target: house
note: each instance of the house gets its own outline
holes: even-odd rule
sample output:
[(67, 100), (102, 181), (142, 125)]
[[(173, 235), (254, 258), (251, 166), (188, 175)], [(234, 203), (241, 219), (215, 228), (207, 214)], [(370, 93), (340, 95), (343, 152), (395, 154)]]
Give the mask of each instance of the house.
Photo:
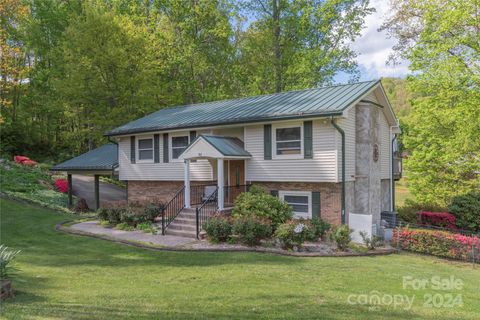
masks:
[(400, 132), (397, 120), (379, 80), (334, 86), (166, 108), (114, 129), (105, 134), (118, 145), (118, 161), (119, 179), (128, 182), (128, 201), (161, 200), (169, 205), (164, 223), (171, 224), (180, 212), (192, 212), (195, 207), (204, 207), (208, 197), (215, 200), (216, 210), (227, 210), (236, 195), (252, 184), (259, 185), (291, 204), (296, 216), (305, 218), (320, 217), (332, 224), (348, 223), (350, 217), (368, 217), (370, 224), (378, 225), (381, 211), (393, 209), (394, 160), (395, 136)]

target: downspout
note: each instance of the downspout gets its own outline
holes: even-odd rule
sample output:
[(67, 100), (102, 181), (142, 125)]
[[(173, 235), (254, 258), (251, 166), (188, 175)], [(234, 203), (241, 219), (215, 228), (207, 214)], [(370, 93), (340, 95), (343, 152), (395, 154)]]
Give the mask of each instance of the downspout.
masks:
[(395, 133), (394, 136), (392, 140), (391, 141), (391, 177), (390, 181), (391, 185), (391, 211), (395, 211), (395, 192), (394, 169), (395, 164), (394, 149), (394, 145), (396, 141), (397, 137)]
[(345, 166), (346, 168), (345, 159), (346, 155), (345, 154), (345, 133), (343, 129), (336, 123), (334, 118), (332, 116), (331, 119), (331, 123), (340, 134), (341, 135), (342, 147), (342, 183), (341, 204), (341, 220), (344, 225), (346, 221), (345, 217), (346, 199), (345, 201), (346, 191), (346, 183), (345, 179), (346, 173)]

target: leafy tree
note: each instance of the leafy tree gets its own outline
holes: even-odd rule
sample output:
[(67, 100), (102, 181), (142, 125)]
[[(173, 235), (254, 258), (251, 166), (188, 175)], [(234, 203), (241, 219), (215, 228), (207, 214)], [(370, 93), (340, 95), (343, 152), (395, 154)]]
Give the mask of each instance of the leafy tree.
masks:
[(254, 16), (256, 20), (249, 25), (243, 36), (240, 52), (240, 64), (244, 73), (245, 85), (249, 88), (248, 92), (252, 93), (279, 92), (285, 90), (298, 89), (331, 83), (335, 74), (342, 72), (352, 74), (352, 79), (356, 79), (358, 75), (355, 59), (356, 54), (348, 45), (358, 37), (364, 23), (364, 17), (373, 11), (368, 5), (369, 0), (304, 0), (300, 1), (280, 0), (252, 0), (245, 2), (244, 7), (247, 13)]
[(410, 0), (396, 0), (392, 2), (396, 13), (384, 23), (383, 27), (399, 40), (395, 47), (396, 52), (392, 59), (400, 57), (408, 59), (411, 63), (410, 68), (414, 73), (408, 80), (408, 87), (417, 97), (413, 99), (411, 111), (406, 123), (408, 130), (403, 142), (411, 154), (405, 162), (405, 167), (409, 174), (409, 186), (418, 201), (442, 205), (446, 205), (453, 196), (464, 194), (480, 188), (480, 106), (480, 59), (478, 2), (465, 0), (453, 1), (425, 0), (421, 2)]

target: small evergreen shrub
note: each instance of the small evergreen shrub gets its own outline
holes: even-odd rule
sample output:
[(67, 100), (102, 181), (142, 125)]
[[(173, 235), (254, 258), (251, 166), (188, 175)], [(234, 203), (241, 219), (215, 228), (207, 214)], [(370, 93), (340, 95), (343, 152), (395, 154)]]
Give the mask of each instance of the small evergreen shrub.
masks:
[(232, 230), (238, 241), (247, 245), (250, 246), (258, 245), (262, 239), (265, 239), (271, 237), (272, 233), (271, 221), (267, 219), (261, 218), (254, 216), (242, 216), (244, 217), (239, 217), (234, 220)]
[(280, 242), (281, 246), (285, 249), (292, 249), (294, 246), (301, 247), (304, 242), (312, 237), (313, 227), (309, 222), (302, 220), (291, 220), (278, 226), (275, 232), (275, 238)]
[(313, 241), (317, 241), (318, 239), (322, 239), (325, 235), (330, 229), (331, 225), (320, 218), (314, 217), (310, 222), (312, 229), (311, 236), (309, 240)]
[(267, 219), (271, 221), (273, 229), (292, 218), (293, 213), (291, 207), (286, 203), (277, 197), (267, 194), (263, 188), (256, 186), (252, 186), (248, 192), (242, 193), (237, 197), (233, 210), (233, 217), (253, 216), (254, 215), (258, 217)]
[(459, 228), (469, 230), (476, 232), (480, 232), (480, 193), (470, 193), (460, 196), (454, 197), (448, 207), (448, 211), (456, 217), (456, 223)]
[(363, 231), (360, 231), (359, 233), (365, 245), (368, 249), (369, 250), (374, 250), (379, 246), (381, 245), (382, 241), (380, 237), (376, 235), (374, 235), (371, 237), (368, 236), (367, 232)]
[(351, 241), (351, 236), (352, 230), (347, 226), (349, 225), (341, 225), (333, 228), (331, 234), (331, 238), (336, 244), (338, 249), (345, 251), (348, 247), (348, 246)]
[(204, 225), (204, 229), (210, 241), (216, 243), (220, 242), (224, 242), (228, 240), (232, 234), (232, 222), (231, 218), (221, 214), (217, 214), (210, 217), (206, 224)]
[(414, 201), (410, 199), (407, 199), (402, 207), (397, 208), (398, 218), (402, 220), (403, 222), (413, 224), (417, 224), (417, 217), (419, 212), (423, 211), (438, 212), (442, 212), (447, 211), (446, 208), (441, 207), (437, 205), (424, 203), (419, 203)]

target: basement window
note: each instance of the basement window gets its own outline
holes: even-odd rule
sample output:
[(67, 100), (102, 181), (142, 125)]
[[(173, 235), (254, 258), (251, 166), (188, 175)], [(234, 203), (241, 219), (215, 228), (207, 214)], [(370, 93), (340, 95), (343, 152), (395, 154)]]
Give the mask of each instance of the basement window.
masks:
[(153, 138), (147, 138), (145, 139), (138, 139), (138, 160), (141, 161), (146, 161), (153, 160)]
[(312, 209), (311, 192), (305, 191), (279, 191), (279, 195), (280, 199), (281, 199), (287, 203), (292, 207), (295, 218), (300, 218), (311, 219), (312, 215)]

